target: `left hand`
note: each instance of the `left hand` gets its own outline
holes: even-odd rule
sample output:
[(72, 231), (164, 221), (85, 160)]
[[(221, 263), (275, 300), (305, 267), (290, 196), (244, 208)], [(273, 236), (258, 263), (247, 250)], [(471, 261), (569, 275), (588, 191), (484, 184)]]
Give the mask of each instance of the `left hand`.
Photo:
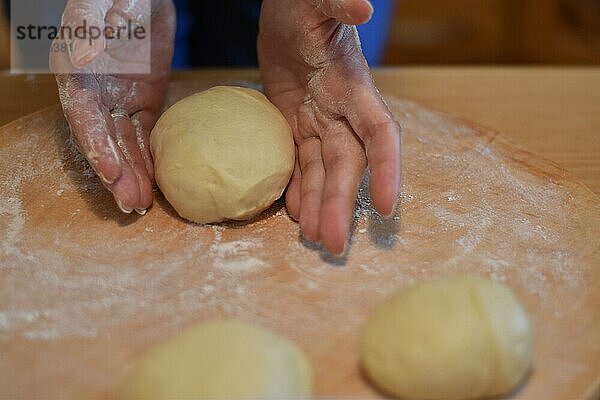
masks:
[(370, 192), (376, 209), (383, 215), (392, 215), (397, 199), (401, 177), (401, 147), (400, 128), (376, 88), (363, 55), (355, 25), (367, 22), (374, 10), (368, 0), (263, 0), (258, 45), (260, 69), (265, 91), (270, 100), (281, 110), (291, 126), (297, 148), (296, 166), (286, 195), (286, 203), (289, 214), (299, 222), (302, 233), (309, 240), (321, 242), (327, 250), (334, 254), (343, 254), (348, 239), (358, 188), (368, 162), (371, 174)]
[[(124, 34), (122, 39), (107, 39), (103, 34), (94, 40), (78, 39), (69, 44), (69, 52), (52, 52), (50, 56), (50, 66), (56, 77), (62, 106), (76, 143), (106, 188), (111, 191), (119, 208), (126, 213), (136, 212), (143, 215), (153, 202), (154, 167), (149, 144), (150, 133), (159, 116), (168, 86), (176, 25), (173, 0), (135, 0), (68, 0), (62, 19), (62, 25), (68, 27), (94, 27), (103, 31), (108, 27), (119, 29), (130, 21), (137, 27), (152, 27), (150, 41), (133, 40)], [(122, 71), (136, 72), (143, 66), (151, 67), (149, 73), (126, 73)], [(59, 46), (66, 44), (65, 39), (58, 37), (54, 43)]]

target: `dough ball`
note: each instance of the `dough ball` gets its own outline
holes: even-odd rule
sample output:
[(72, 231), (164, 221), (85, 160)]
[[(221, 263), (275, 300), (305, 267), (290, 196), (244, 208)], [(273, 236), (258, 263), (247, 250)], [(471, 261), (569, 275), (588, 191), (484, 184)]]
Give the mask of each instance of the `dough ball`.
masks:
[(533, 344), (532, 334), (526, 313), (513, 294), (506, 286), (474, 275), (460, 275), (430, 281), (413, 286), (399, 292), (378, 308), (370, 318), (363, 333), (361, 347), (362, 366), (371, 381), (383, 391), (402, 398), (419, 399), (473, 399), (504, 394), (516, 387), (525, 376), (531, 364)]
[(151, 133), (151, 148), (154, 159), (156, 180), (165, 197), (182, 217), (198, 223), (212, 223), (228, 220), (246, 220), (262, 212), (281, 196), (291, 176), (295, 159), (295, 151), (291, 129), (280, 111), (260, 92), (248, 88), (220, 86), (191, 96), (181, 100), (164, 113)]
[(307, 398), (311, 395), (311, 370), (308, 360), (300, 349), (290, 341), (274, 333), (238, 320), (217, 320), (198, 325), (152, 350), (141, 360), (130, 381), (125, 393), (125, 399), (262, 399)]

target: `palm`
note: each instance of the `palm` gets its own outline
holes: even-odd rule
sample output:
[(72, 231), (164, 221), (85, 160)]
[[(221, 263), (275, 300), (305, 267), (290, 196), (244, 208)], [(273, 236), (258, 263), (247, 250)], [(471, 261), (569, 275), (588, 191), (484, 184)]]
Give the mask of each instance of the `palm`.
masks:
[[(50, 62), (57, 79), (62, 106), (74, 137), (80, 148), (105, 185), (113, 194), (121, 209), (127, 212), (135, 209), (142, 213), (152, 204), (153, 165), (149, 147), (149, 135), (158, 117), (168, 84), (171, 58), (173, 49), (174, 11), (170, 1), (155, 1), (152, 15), (127, 15), (135, 12), (135, 2), (131, 0), (101, 0), (107, 12), (95, 16), (96, 8), (84, 9), (92, 14), (86, 18), (118, 23), (119, 19), (151, 18), (152, 34), (149, 42), (124, 41), (105, 44), (97, 41), (89, 48), (79, 50), (79, 54), (92, 50), (93, 55), (86, 58), (73, 53), (52, 53)], [(82, 6), (77, 0), (71, 0), (63, 17), (64, 24), (77, 23), (77, 18), (81, 18)], [(142, 74), (111, 73), (115, 71), (135, 72), (144, 61), (144, 56), (152, 52), (150, 73)]]
[(347, 240), (352, 214), (360, 180), (368, 161), (372, 172), (371, 191), (375, 205), (384, 214), (391, 213), (395, 203), (400, 177), (400, 147), (399, 128), (375, 88), (362, 53), (355, 28), (334, 18), (336, 10), (352, 23), (364, 22), (370, 14), (369, 4), (364, 0), (347, 1), (349, 9), (335, 10), (323, 0), (319, 9), (313, 0), (264, 0), (258, 48), (262, 79), (268, 96), (284, 114), (292, 128), (298, 153), (296, 168), (286, 195), (286, 202), (290, 215), (299, 221), (303, 233), (308, 239), (322, 242), (327, 249), (335, 253), (341, 253)]

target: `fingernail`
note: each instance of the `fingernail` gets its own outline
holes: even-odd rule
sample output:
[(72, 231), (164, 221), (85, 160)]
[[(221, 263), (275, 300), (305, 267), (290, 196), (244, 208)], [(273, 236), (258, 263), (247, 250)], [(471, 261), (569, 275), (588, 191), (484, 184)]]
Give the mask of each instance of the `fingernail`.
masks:
[(133, 209), (128, 208), (123, 206), (123, 205), (120, 200), (116, 200), (118, 206), (123, 213), (127, 214), (131, 214), (133, 211)]
[(396, 201), (393, 205), (391, 211), (388, 213), (380, 213), (384, 219), (389, 219), (393, 217), (396, 213), (398, 205), (398, 201)]
[(103, 173), (99, 172), (97, 172), (97, 173), (99, 177), (102, 181), (102, 182), (107, 185), (111, 185), (115, 182), (116, 178), (115, 180), (111, 180), (107, 179), (105, 175)]
[(371, 17), (374, 12), (374, 7), (371, 1), (369, 0), (367, 0), (367, 3), (370, 9), (370, 15)]
[(338, 255), (340, 256), (344, 256), (343, 255), (347, 254), (349, 247), (349, 241), (347, 241), (344, 245), (342, 252)]
[(77, 67), (82, 67), (89, 63), (94, 57), (95, 52), (93, 47), (87, 48), (81, 47), (86, 43), (82, 41), (77, 41), (73, 43), (73, 50), (71, 56), (73, 65)]
[(147, 213), (147, 209), (136, 208), (135, 210), (139, 215), (143, 216)]
[(89, 62), (93, 60), (94, 56), (94, 50), (88, 51), (90, 52), (85, 53), (75, 60), (74, 65), (77, 67), (81, 67), (86, 66)]
[(340, 258), (344, 256), (347, 252), (349, 247), (349, 242), (347, 241), (344, 245), (344, 246), (341, 252), (339, 253), (332, 253), (333, 256), (336, 257)]

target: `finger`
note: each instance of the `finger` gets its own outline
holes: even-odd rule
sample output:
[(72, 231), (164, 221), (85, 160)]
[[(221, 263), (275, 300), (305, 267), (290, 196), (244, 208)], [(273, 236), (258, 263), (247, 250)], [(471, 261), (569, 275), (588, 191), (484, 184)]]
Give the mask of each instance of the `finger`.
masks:
[(300, 212), (300, 203), (302, 174), (300, 168), (298, 160), (298, 154), (296, 154), (296, 158), (294, 170), (289, 184), (286, 193), (286, 205), (289, 216), (294, 220), (297, 221), (299, 220)]
[(59, 91), (59, 97), (73, 136), (83, 154), (106, 186), (113, 184), (122, 176), (122, 162), (114, 136), (114, 128), (108, 110), (102, 104), (100, 100), (100, 91), (98, 83), (92, 75), (82, 74), (71, 74), (67, 75), (56, 75)]
[(353, 100), (347, 113), (347, 119), (364, 144), (371, 174), (370, 185), (371, 196), (375, 207), (381, 214), (388, 216), (392, 214), (396, 205), (401, 179), (401, 130), (400, 126), (391, 113), (383, 100), (372, 84), (353, 90)]
[(354, 25), (364, 24), (370, 20), (374, 10), (372, 5), (369, 0), (316, 0), (317, 7), (327, 16), (338, 20), (345, 24)]
[(352, 131), (349, 125), (345, 123), (338, 132), (326, 135), (323, 139), (323, 158), (326, 174), (320, 218), (321, 222), (320, 229), (320, 235), (321, 241), (327, 250), (333, 254), (343, 254), (348, 238), (355, 204), (360, 182), (366, 166), (366, 159), (359, 139)]
[[(69, 51), (71, 61), (74, 66), (78, 68), (82, 68), (90, 63), (104, 51), (106, 44), (104, 35), (105, 23), (105, 17), (112, 5), (112, 0), (68, 0), (65, 10), (62, 16), (62, 26), (66, 28), (70, 28), (71, 32), (67, 31), (65, 35), (70, 42)], [(83, 34), (85, 30), (85, 37)]]
[(154, 184), (154, 166), (150, 146), (150, 134), (157, 120), (156, 114), (148, 111), (144, 110), (135, 114), (131, 117), (131, 121), (135, 129), (135, 134), (139, 150), (145, 165), (148, 176), (152, 184)]
[[(156, 96), (156, 92), (167, 88), (162, 82), (149, 81), (145, 81), (145, 77), (140, 76), (139, 79), (133, 75), (117, 77), (113, 75), (103, 75), (103, 98), (108, 105), (118, 110), (129, 110), (134, 115), (139, 111), (149, 111), (155, 115), (159, 115), (162, 104), (161, 98)], [(123, 77), (129, 81), (125, 86), (123, 83)], [(155, 120), (150, 127), (150, 131), (152, 128)]]
[(152, 184), (146, 168), (145, 162), (139, 147), (134, 125), (130, 119), (124, 116), (114, 116), (114, 124), (118, 146), (126, 162), (121, 178), (110, 187), (117, 203), (124, 212), (130, 212), (134, 210), (141, 214), (145, 214), (146, 210), (152, 204)]
[(317, 138), (310, 138), (299, 145), (299, 163), (302, 176), (301, 187), (300, 215), (299, 219), (301, 231), (306, 239), (313, 241), (319, 241), (319, 220), (325, 174), (321, 152), (321, 141)]
[(105, 19), (108, 25), (116, 27), (120, 26), (124, 26), (131, 22), (134, 27), (140, 25), (145, 25), (150, 22), (153, 14), (158, 15), (162, 10), (160, 9), (173, 4), (172, 0), (139, 0), (135, 1), (129, 0), (112, 0), (112, 8), (107, 14)]

